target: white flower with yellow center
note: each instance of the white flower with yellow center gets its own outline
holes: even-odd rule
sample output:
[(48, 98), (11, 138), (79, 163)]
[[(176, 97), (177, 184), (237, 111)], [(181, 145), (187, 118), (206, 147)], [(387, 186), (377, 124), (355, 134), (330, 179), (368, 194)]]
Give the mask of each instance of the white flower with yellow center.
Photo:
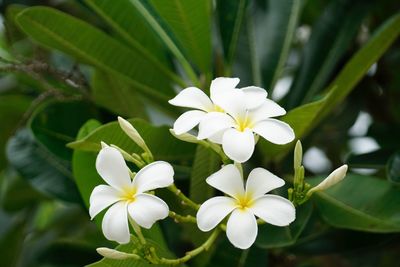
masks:
[(246, 188), (244, 188), (243, 180), (238, 169), (232, 164), (225, 166), (220, 170), (207, 178), (206, 183), (230, 196), (218, 196), (210, 199), (203, 203), (197, 213), (197, 223), (200, 230), (205, 231), (209, 231), (214, 228), (229, 214), (229, 218), (227, 222), (226, 233), (229, 240), (234, 246), (243, 249), (249, 248), (254, 242), (257, 236), (258, 229), (255, 215), (268, 223), (278, 226), (286, 226), (295, 220), (295, 208), (290, 201), (282, 197), (275, 195), (265, 194), (268, 192), (284, 185), (284, 180), (276, 176), (263, 168), (256, 168), (251, 171), (246, 182)]
[(252, 156), (255, 146), (255, 134), (256, 134), (273, 143), (278, 144), (285, 144), (293, 141), (295, 136), (293, 130), (288, 124), (272, 118), (286, 114), (285, 110), (273, 101), (265, 98), (260, 106), (251, 110), (243, 99), (242, 95), (236, 91), (232, 92), (224, 95), (224, 99), (220, 103), (220, 107), (224, 109), (225, 113), (217, 112), (212, 112), (205, 114), (199, 125), (199, 129), (198, 140), (206, 139), (212, 137), (212, 141), (221, 144), (226, 155), (233, 160), (241, 163), (247, 161)]
[(162, 199), (144, 192), (160, 188), (167, 187), (173, 183), (173, 178), (174, 172), (172, 167), (169, 163), (161, 161), (154, 162), (141, 169), (131, 181), (129, 170), (121, 153), (115, 148), (108, 146), (104, 146), (99, 153), (96, 160), (96, 168), (99, 174), (108, 185), (99, 185), (94, 188), (90, 197), (90, 202), (89, 213), (92, 219), (103, 210), (109, 207), (103, 218), (102, 225), (102, 229), (104, 234), (107, 239), (118, 242), (122, 244), (129, 242), (130, 238), (128, 219), (129, 217), (140, 226), (149, 229), (158, 220), (166, 218), (169, 212), (168, 206)]
[(201, 90), (195, 87), (189, 87), (183, 90), (175, 97), (169, 101), (170, 104), (181, 107), (193, 108), (194, 110), (188, 111), (184, 113), (175, 121), (173, 129), (175, 134), (179, 135), (189, 131), (199, 124), (199, 123), (206, 114), (210, 112), (224, 112), (222, 106), (225, 103), (226, 95), (234, 92), (240, 95), (247, 108), (251, 109), (259, 107), (267, 96), (267, 92), (261, 88), (253, 86), (237, 89), (236, 88), (240, 80), (237, 78), (230, 78), (220, 77), (213, 80), (210, 87), (210, 98)]

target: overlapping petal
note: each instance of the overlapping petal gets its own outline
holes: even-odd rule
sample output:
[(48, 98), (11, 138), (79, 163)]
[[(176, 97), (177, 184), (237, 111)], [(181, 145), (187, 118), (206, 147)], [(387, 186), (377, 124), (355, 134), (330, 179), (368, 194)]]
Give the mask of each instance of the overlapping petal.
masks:
[(242, 163), (250, 159), (254, 151), (255, 146), (255, 142), (253, 132), (249, 129), (245, 129), (243, 132), (233, 128), (226, 130), (223, 136), (222, 142), (222, 146), (225, 153), (229, 158), (235, 161)]
[(286, 113), (285, 109), (283, 108), (273, 101), (269, 99), (264, 99), (263, 103), (258, 108), (249, 111), (249, 116), (254, 124), (261, 121), (274, 117), (285, 115)]
[(222, 131), (230, 128), (234, 126), (235, 124), (234, 120), (228, 115), (223, 113), (217, 112), (210, 112), (205, 115), (199, 125), (199, 129), (198, 138), (200, 140), (209, 138)]
[(128, 205), (128, 212), (131, 217), (138, 225), (147, 229), (151, 228), (154, 223), (158, 220), (164, 219), (168, 216), (169, 210), (168, 205), (164, 201), (157, 197), (152, 195), (146, 194), (139, 194), (135, 196), (135, 200)]
[(260, 107), (267, 99), (266, 100), (267, 95), (268, 95), (266, 90), (262, 88), (254, 86), (250, 86), (239, 89), (243, 92), (244, 99), (246, 106), (247, 109), (254, 109)]
[(210, 99), (203, 91), (198, 88), (194, 87), (188, 87), (180, 92), (179, 94), (172, 99), (168, 101), (171, 104), (176, 106), (185, 107), (203, 110), (204, 111), (209, 111), (213, 109), (213, 104)]
[(191, 110), (193, 111), (188, 111), (182, 114), (175, 122), (173, 128), (175, 133), (178, 135), (185, 133), (189, 131), (199, 124), (202, 118), (203, 118), (206, 113), (204, 111), (196, 110)]
[(223, 96), (221, 93), (225, 93), (228, 90), (234, 90), (241, 80), (238, 78), (219, 77), (214, 79), (211, 83), (210, 88), (210, 93), (211, 99), (214, 103), (218, 104), (218, 100)]
[(264, 221), (273, 225), (280, 226), (286, 226), (293, 222), (295, 218), (295, 208), (293, 204), (288, 200), (282, 197), (274, 195), (266, 195), (262, 197), (257, 199), (250, 208), (253, 213)]
[(219, 196), (220, 197), (215, 197), (208, 200), (202, 204), (196, 215), (197, 219), (197, 223), (200, 230), (204, 231), (208, 231), (216, 227), (232, 210), (236, 208), (234, 199), (229, 197)]
[(287, 124), (281, 121), (274, 119), (268, 119), (258, 123), (253, 127), (253, 131), (272, 143), (279, 144), (285, 144), (289, 143), (294, 140), (295, 135), (292, 128)]
[(121, 244), (125, 244), (129, 242), (130, 238), (128, 222), (127, 213), (127, 202), (121, 201), (112, 205), (107, 211), (104, 216), (102, 223), (102, 228), (104, 236), (109, 240), (116, 241)]
[(115, 148), (108, 146), (101, 149), (97, 157), (96, 162), (96, 167), (97, 171), (103, 179), (110, 185), (115, 188), (122, 190), (122, 189), (131, 185), (131, 180), (129, 174), (129, 170), (127, 166), (121, 153)]
[(174, 170), (170, 164), (164, 161), (156, 161), (146, 166), (139, 171), (136, 175), (133, 181), (133, 184), (137, 190), (137, 193), (141, 193), (159, 188), (167, 187), (173, 183)]
[(284, 185), (285, 184), (284, 180), (278, 177), (267, 170), (263, 168), (254, 168), (250, 173), (246, 182), (246, 194), (250, 196), (254, 199), (262, 196), (271, 191)]
[(257, 236), (258, 230), (256, 219), (252, 213), (245, 209), (235, 209), (232, 213), (228, 220), (226, 230), (227, 236), (230, 242), (236, 247), (242, 249), (246, 249), (250, 247), (254, 242)]
[(90, 197), (89, 201), (90, 205), (89, 209), (89, 213), (92, 219), (99, 213), (103, 210), (116, 202), (120, 200), (121, 194), (121, 192), (108, 185), (97, 185), (93, 190)]
[(235, 198), (239, 195), (244, 195), (244, 189), (243, 180), (239, 171), (232, 163), (223, 167), (218, 171), (213, 174), (206, 179), (206, 182), (213, 187)]

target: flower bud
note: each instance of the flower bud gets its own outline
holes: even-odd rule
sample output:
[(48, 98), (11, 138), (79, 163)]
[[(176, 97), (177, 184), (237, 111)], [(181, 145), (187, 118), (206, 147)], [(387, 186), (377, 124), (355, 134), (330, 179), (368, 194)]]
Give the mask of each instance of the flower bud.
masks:
[(139, 259), (139, 256), (135, 254), (131, 254), (108, 248), (104, 247), (101, 247), (96, 249), (96, 251), (102, 256), (106, 258), (117, 260), (122, 260), (132, 258)]
[(170, 133), (175, 137), (180, 140), (191, 143), (198, 143), (202, 142), (202, 140), (198, 140), (196, 136), (187, 133), (179, 134), (181, 135), (176, 134), (174, 130), (172, 129), (170, 129)]
[(342, 180), (343, 180), (347, 172), (348, 168), (348, 166), (346, 164), (336, 169), (326, 178), (319, 184), (308, 191), (307, 194), (309, 196), (315, 192), (325, 190), (334, 185), (338, 183)]
[(121, 117), (118, 117), (118, 121), (121, 128), (135, 143), (145, 151), (149, 151), (148, 147), (147, 146), (142, 138), (138, 132), (133, 126), (133, 125), (126, 120)]

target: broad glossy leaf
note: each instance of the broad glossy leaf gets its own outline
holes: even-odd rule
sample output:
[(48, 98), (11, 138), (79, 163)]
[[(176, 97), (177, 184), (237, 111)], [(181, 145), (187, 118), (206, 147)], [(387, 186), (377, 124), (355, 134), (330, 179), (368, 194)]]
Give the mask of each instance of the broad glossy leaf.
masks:
[(400, 183), (400, 152), (397, 152), (391, 156), (387, 164), (387, 176), (389, 180), (390, 181), (396, 183)]
[(117, 114), (128, 117), (139, 117), (144, 119), (147, 118), (144, 104), (138, 93), (134, 89), (132, 85), (123, 80), (104, 72), (97, 71), (93, 74), (91, 83), (93, 100), (99, 105)]
[(299, 67), (299, 71), (290, 90), (287, 107), (292, 108), (298, 106), (299, 104), (308, 102), (315, 94), (325, 86), (337, 64), (349, 47), (356, 35), (364, 18), (370, 9), (370, 3), (363, 1), (333, 1), (326, 9), (319, 19), (315, 23), (312, 29), (312, 34), (310, 39), (304, 49), (302, 57), (303, 60)]
[(219, 30), (221, 37), (222, 44), (224, 52), (224, 57), (228, 64), (232, 64), (235, 56), (237, 43), (239, 36), (240, 30), (242, 26), (246, 9), (247, 0), (240, 0), (236, 1), (226, 0), (217, 0), (216, 2), (219, 26)]
[[(323, 219), (329, 224), (336, 227), (341, 228), (380, 233), (400, 232), (400, 216), (398, 204), (400, 203), (400, 189), (394, 186), (387, 181), (373, 177), (349, 174), (338, 184), (324, 191), (316, 193), (314, 197), (314, 201)], [(308, 181), (312, 184), (316, 184), (324, 178), (315, 178)]]
[(6, 166), (5, 153), (5, 146), (8, 139), (17, 128), (19, 123), (20, 123), (24, 113), (28, 108), (31, 102), (31, 98), (26, 96), (18, 95), (4, 95), (0, 97), (0, 119), (1, 123), (0, 138), (0, 171)]
[(94, 106), (84, 102), (60, 102), (52, 101), (44, 104), (39, 107), (32, 116), (29, 123), (29, 126), (36, 140), (39, 142), (54, 154), (64, 160), (69, 161), (72, 155), (72, 150), (66, 147), (66, 144), (74, 141), (77, 134), (81, 126), (89, 119), (97, 116), (97, 112)]
[(287, 59), (294, 34), (302, 8), (303, 0), (282, 0), (278, 1), (272, 0), (268, 0), (266, 4), (266, 12), (262, 21), (262, 23), (257, 23), (259, 32), (263, 33), (261, 40), (257, 43), (260, 54), (264, 87), (271, 91), (276, 82), (283, 72), (283, 68)]
[[(195, 145), (193, 144), (183, 142), (175, 138), (171, 135), (167, 126), (156, 127), (142, 120), (136, 119), (133, 120), (129, 120), (139, 132), (157, 160), (173, 161), (174, 160), (189, 160), (194, 157)], [(143, 153), (142, 149), (135, 144), (121, 129), (117, 122), (113, 122), (101, 126), (84, 138), (69, 144), (69, 147), (75, 149), (85, 151), (99, 151), (101, 147), (100, 142), (103, 141), (107, 143), (116, 145), (130, 153)]]
[(167, 5), (162, 1), (154, 0), (150, 0), (149, 3), (159, 17), (163, 22), (162, 24), (166, 30), (171, 35), (172, 39), (176, 39), (178, 46), (182, 48), (189, 59), (191, 59), (198, 66), (201, 71), (206, 73), (210, 72), (212, 52), (211, 47), (211, 9), (212, 1), (208, 0), (204, 0), (200, 1), (196, 0), (187, 0), (183, 1), (179, 0), (170, 0)]
[(16, 133), (9, 141), (7, 145), (7, 157), (12, 167), (16, 169), (19, 174), (28, 181), (29, 181), (34, 188), (46, 195), (58, 198), (66, 201), (79, 203), (81, 200), (77, 188), (73, 181), (70, 169), (70, 163), (59, 158), (49, 151), (42, 145), (36, 142), (31, 132), (25, 128)]
[(280, 227), (274, 226), (269, 224), (259, 225), (259, 233), (256, 241), (256, 245), (263, 248), (273, 248), (291, 246), (295, 243), (306, 226), (311, 216), (313, 209), (311, 202), (296, 208), (296, 219), (290, 226), (284, 227)]
[(133, 85), (136, 90), (146, 96), (158, 101), (165, 101), (174, 93), (169, 85), (169, 79), (159, 70), (158, 66), (153, 64), (144, 57), (139, 51), (129, 48), (87, 23), (55, 9), (44, 7), (32, 7), (24, 10), (17, 17), (17, 21), (22, 30), (36, 41), (45, 46), (62, 51), (102, 70), (113, 74), (122, 76)]
[(350, 155), (346, 162), (352, 168), (383, 168), (387, 163), (390, 157), (393, 153), (393, 151), (382, 149), (380, 149), (375, 151), (363, 154), (354, 155)]
[[(320, 100), (303, 105), (290, 111), (284, 116), (281, 119), (291, 125), (295, 132), (297, 139), (301, 139), (317, 126), (319, 122), (323, 119), (346, 97), (365, 74), (375, 61), (379, 59), (400, 34), (400, 15), (395, 15), (387, 21), (381, 26), (364, 46), (357, 52), (345, 66), (328, 88), (328, 93)], [(291, 149), (295, 142), (281, 146), (271, 144), (261, 139), (260, 142), (261, 150), (267, 158), (272, 158), (278, 159), (284, 156)]]

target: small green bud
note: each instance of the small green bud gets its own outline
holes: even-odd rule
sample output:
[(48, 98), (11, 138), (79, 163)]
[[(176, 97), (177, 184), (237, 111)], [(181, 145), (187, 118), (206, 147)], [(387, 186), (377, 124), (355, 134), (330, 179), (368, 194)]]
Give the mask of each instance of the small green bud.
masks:
[(101, 247), (96, 249), (96, 251), (102, 256), (106, 258), (117, 260), (132, 259), (140, 259), (140, 257), (139, 256), (135, 254), (131, 254), (123, 252), (117, 250), (111, 249), (105, 247)]
[(298, 140), (295, 147), (294, 152), (294, 168), (295, 170), (301, 166), (302, 164), (302, 155), (303, 155), (301, 142), (302, 141)]
[(118, 117), (118, 121), (121, 128), (135, 143), (145, 151), (147, 152), (151, 152), (150, 151), (145, 142), (141, 136), (138, 132), (133, 126), (133, 125), (126, 120), (121, 117)]

